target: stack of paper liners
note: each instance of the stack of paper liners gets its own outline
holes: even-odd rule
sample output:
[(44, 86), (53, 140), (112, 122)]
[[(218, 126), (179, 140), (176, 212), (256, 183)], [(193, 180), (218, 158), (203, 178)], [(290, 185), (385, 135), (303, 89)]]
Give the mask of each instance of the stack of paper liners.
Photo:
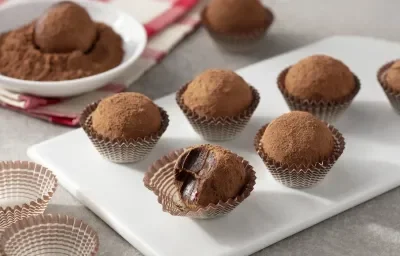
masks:
[(268, 124), (260, 129), (256, 135), (254, 145), (257, 152), (275, 179), (279, 182), (288, 187), (295, 188), (306, 188), (314, 186), (323, 180), (334, 164), (344, 151), (345, 145), (344, 139), (341, 133), (331, 125), (327, 124), (328, 127), (334, 138), (334, 148), (331, 156), (319, 162), (306, 165), (299, 165), (301, 166), (282, 164), (275, 161), (264, 152), (260, 141)]
[(400, 93), (395, 91), (388, 86), (385, 77), (385, 72), (394, 64), (396, 60), (388, 63), (387, 63), (380, 68), (377, 73), (377, 78), (389, 101), (390, 101), (391, 105), (396, 112), (396, 113), (400, 114)]
[(249, 121), (257, 107), (260, 101), (260, 96), (258, 92), (254, 87), (250, 86), (251, 90), (252, 90), (253, 100), (249, 107), (242, 112), (238, 115), (234, 117), (216, 117), (218, 118), (200, 116), (186, 106), (183, 101), (182, 96), (186, 89), (188, 85), (188, 83), (177, 92), (176, 97), (176, 101), (178, 105), (192, 126), (194, 130), (206, 140), (211, 141), (224, 141), (231, 140), (241, 133)]
[(99, 241), (97, 233), (89, 226), (81, 221), (69, 216), (53, 215), (41, 215), (29, 217), (14, 224), (5, 231), (1, 239), (0, 250), (3, 256), (9, 255), (30, 256), (55, 255), (68, 255), (93, 256), (97, 254), (99, 246)]
[(1, 232), (12, 224), (22, 219), (43, 213), (56, 190), (57, 184), (57, 179), (50, 170), (40, 165), (30, 162), (24, 161), (22, 162), (18, 161), (0, 162), (0, 187), (2, 188), (0, 191), (0, 198), (3, 205), (11, 204), (13, 202), (28, 202), (24, 204), (4, 207), (0, 207), (0, 232)]
[(96, 132), (92, 127), (92, 112), (96, 109), (99, 102), (91, 104), (85, 108), (80, 118), (80, 124), (95, 147), (102, 156), (110, 161), (118, 163), (130, 163), (139, 161), (145, 158), (151, 151), (167, 128), (169, 123), (169, 118), (167, 112), (159, 106), (159, 108), (161, 115), (161, 126), (159, 131), (142, 138), (128, 140), (122, 139), (116, 139), (112, 140), (104, 137)]
[(339, 100), (335, 101), (326, 102), (322, 101), (308, 100), (303, 100), (293, 96), (289, 94), (285, 87), (285, 78), (287, 74), (290, 67), (288, 67), (281, 72), (278, 77), (277, 81), (278, 87), (282, 94), (287, 104), (291, 110), (306, 111), (316, 116), (320, 119), (329, 123), (334, 122), (349, 106), (355, 97), (358, 93), (360, 89), (360, 82), (357, 76), (354, 75), (355, 83), (355, 88), (353, 92), (349, 95)]
[(155, 193), (158, 198), (158, 202), (162, 205), (163, 211), (167, 212), (175, 216), (183, 216), (187, 217), (205, 219), (218, 217), (229, 213), (248, 197), (254, 188), (256, 177), (252, 166), (242, 158), (236, 155), (244, 165), (247, 176), (246, 184), (239, 195), (224, 202), (222, 200), (216, 204), (210, 204), (206, 207), (200, 207), (196, 209), (188, 209), (181, 201), (178, 189), (176, 187), (174, 183), (174, 167), (177, 159), (186, 149), (180, 149), (166, 155), (150, 166), (144, 177), (144, 183), (147, 188)]
[(266, 15), (267, 19), (264, 26), (250, 32), (237, 34), (227, 33), (215, 30), (209, 23), (206, 17), (206, 8), (204, 8), (201, 13), (201, 19), (202, 23), (205, 27), (210, 36), (223, 48), (230, 51), (235, 52), (241, 52), (250, 50), (256, 47), (262, 40), (265, 36), (268, 30), (272, 24), (274, 20), (274, 16), (272, 12), (267, 8), (265, 8)]

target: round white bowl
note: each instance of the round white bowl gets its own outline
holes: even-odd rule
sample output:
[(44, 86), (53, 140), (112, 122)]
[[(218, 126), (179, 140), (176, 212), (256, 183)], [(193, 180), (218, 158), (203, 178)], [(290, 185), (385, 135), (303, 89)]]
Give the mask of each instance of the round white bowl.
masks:
[[(88, 77), (78, 79), (52, 82), (30, 81), (7, 77), (0, 74), (0, 87), (8, 90), (40, 96), (51, 97), (66, 97), (80, 94), (97, 89), (113, 81), (125, 71), (131, 67), (140, 56), (146, 46), (147, 36), (144, 28), (142, 24), (126, 13), (115, 8), (110, 4), (103, 3), (96, 1), (74, 0), (88, 11), (93, 20), (105, 23), (113, 28), (123, 39), (123, 45), (125, 52), (123, 62), (115, 68), (99, 74)], [(24, 25), (30, 22), (41, 15), (52, 4), (60, 1), (52, 0), (29, 0), (25, 1), (13, 1), (0, 7), (0, 34)]]

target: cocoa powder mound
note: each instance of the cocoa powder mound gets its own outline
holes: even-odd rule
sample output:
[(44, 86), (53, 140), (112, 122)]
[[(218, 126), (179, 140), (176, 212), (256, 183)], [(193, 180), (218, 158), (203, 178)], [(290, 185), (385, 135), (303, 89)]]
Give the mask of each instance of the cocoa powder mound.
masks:
[(86, 53), (79, 51), (75, 51), (68, 53), (42, 53), (36, 46), (33, 40), (35, 22), (32, 23), (15, 30), (0, 35), (0, 74), (10, 77), (19, 79), (37, 81), (58, 81), (82, 78), (104, 72), (117, 66), (121, 63), (124, 55), (121, 37), (116, 33), (108, 25), (101, 23), (96, 23), (97, 39), (92, 48)]
[(201, 145), (189, 148), (179, 157), (175, 165), (175, 183), (181, 193), (180, 193), (182, 201), (190, 208), (195, 208), (199, 206), (205, 207), (212, 203), (215, 204), (220, 201), (226, 201), (231, 198), (235, 198), (240, 193), (244, 186), (246, 181), (246, 171), (241, 161), (236, 155), (220, 146), (206, 144), (208, 145)]
[(332, 154), (334, 146), (334, 139), (332, 133), (328, 128), (326, 124), (321, 121), (308, 112), (294, 111), (279, 117), (271, 122), (266, 129), (262, 137), (261, 141), (264, 152), (273, 159), (278, 162), (289, 165), (312, 164), (330, 156)]
[(391, 67), (387, 70), (385, 74), (386, 78), (386, 82), (388, 86), (392, 89), (397, 92), (400, 92), (400, 61), (395, 61), (397, 62), (393, 63)]
[(232, 71), (219, 69), (209, 69), (194, 78), (182, 95), (184, 104), (190, 109), (200, 116), (217, 117), (225, 117), (236, 116), (249, 107), (253, 99), (253, 97), (251, 89), (244, 79)]
[(206, 17), (213, 30), (230, 33), (241, 33), (250, 32), (255, 29), (264, 28), (271, 17), (268, 17), (265, 9), (261, 3), (257, 0), (211, 0), (207, 6)]
[(289, 69), (285, 79), (285, 87), (289, 94), (301, 99), (316, 100), (326, 100), (324, 101), (338, 100), (351, 94), (354, 90), (356, 86), (354, 76), (348, 67), (340, 61), (329, 56), (323, 55), (314, 55), (303, 59)]
[(161, 128), (161, 115), (159, 109), (149, 98), (142, 94), (130, 92), (125, 92), (123, 93), (119, 93), (104, 99), (99, 103), (96, 109), (92, 114), (92, 126), (94, 130), (103, 136), (110, 139), (135, 139), (144, 137), (156, 132)]

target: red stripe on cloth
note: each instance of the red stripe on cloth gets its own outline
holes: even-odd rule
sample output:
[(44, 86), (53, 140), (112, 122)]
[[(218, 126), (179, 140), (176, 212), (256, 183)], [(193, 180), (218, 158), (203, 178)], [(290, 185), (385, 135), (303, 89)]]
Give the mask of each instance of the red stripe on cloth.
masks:
[(147, 47), (148, 48), (145, 48), (144, 52), (143, 52), (141, 57), (148, 59), (154, 60), (158, 62), (159, 61), (166, 55), (166, 52), (165, 52), (158, 50)]
[(198, 1), (199, 0), (176, 0), (174, 3), (175, 6), (189, 7), (190, 8), (194, 6)]

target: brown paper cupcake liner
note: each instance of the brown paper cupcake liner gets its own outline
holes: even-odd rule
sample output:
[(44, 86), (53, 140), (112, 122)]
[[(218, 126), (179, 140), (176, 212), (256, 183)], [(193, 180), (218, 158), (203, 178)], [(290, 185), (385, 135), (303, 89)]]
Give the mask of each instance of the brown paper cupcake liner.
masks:
[(39, 215), (24, 219), (14, 224), (5, 231), (1, 239), (0, 247), (1, 255), (6, 256), (16, 255), (21, 256), (65, 255), (72, 256), (93, 256), (97, 254), (99, 246), (99, 241), (97, 233), (89, 226), (81, 221), (69, 216), (53, 215)]
[(234, 34), (221, 32), (214, 29), (212, 27), (209, 23), (205, 15), (207, 7), (202, 10), (201, 15), (202, 24), (205, 26), (206, 30), (216, 43), (223, 48), (229, 51), (236, 52), (241, 52), (250, 50), (254, 48), (259, 44), (266, 34), (268, 30), (272, 24), (274, 19), (274, 14), (267, 8), (265, 8), (266, 13), (268, 18), (266, 22), (263, 27), (258, 28), (252, 31), (245, 33)]
[(178, 158), (186, 149), (180, 149), (166, 155), (151, 165), (145, 175), (144, 180), (144, 185), (158, 196), (158, 201), (162, 206), (163, 211), (167, 212), (174, 216), (181, 216), (202, 219), (207, 219), (222, 216), (229, 213), (248, 197), (252, 191), (256, 182), (255, 172), (249, 163), (239, 156), (245, 168), (247, 175), (247, 182), (241, 193), (235, 198), (230, 199), (226, 201), (221, 201), (216, 204), (211, 204), (206, 207), (200, 207), (197, 209), (189, 209), (182, 202), (179, 196), (180, 193), (174, 184), (174, 166)]
[(202, 137), (206, 140), (211, 141), (224, 141), (231, 140), (241, 133), (249, 121), (257, 107), (260, 101), (260, 96), (258, 92), (254, 87), (250, 86), (251, 90), (252, 90), (253, 100), (249, 107), (237, 116), (233, 117), (220, 117), (216, 118), (208, 117), (203, 117), (198, 115), (193, 111), (186, 106), (183, 101), (182, 96), (188, 85), (188, 83), (177, 92), (176, 97), (176, 102), (183, 112), (191, 125), (196, 132)]
[(278, 87), (282, 94), (290, 110), (293, 111), (295, 110), (308, 112), (316, 116), (320, 119), (329, 123), (332, 123), (338, 119), (344, 111), (348, 108), (355, 97), (358, 93), (360, 89), (361, 84), (357, 76), (353, 74), (355, 80), (356, 86), (354, 91), (349, 95), (339, 100), (335, 101), (324, 101), (306, 100), (300, 99), (289, 94), (285, 87), (284, 81), (290, 67), (288, 67), (281, 72), (278, 77), (277, 81)]
[(398, 60), (395, 60), (388, 63), (387, 63), (380, 68), (377, 73), (377, 78), (391, 105), (395, 112), (400, 115), (400, 92), (397, 92), (389, 87), (387, 84), (385, 77), (385, 73), (393, 64), (393, 63)]
[(145, 137), (141, 138), (128, 140), (124, 139), (109, 139), (96, 132), (92, 127), (92, 112), (97, 108), (98, 102), (91, 104), (85, 108), (80, 117), (80, 124), (83, 129), (99, 153), (106, 159), (112, 162), (119, 163), (130, 163), (137, 162), (145, 158), (155, 146), (162, 135), (167, 129), (169, 122), (169, 118), (167, 112), (159, 106), (159, 109), (161, 114), (162, 122), (159, 131)]
[(8, 161), (6, 162), (0, 162), (0, 206), (0, 232), (1, 232), (12, 224), (24, 218), (25, 218), (43, 213), (57, 188), (57, 180), (54, 174), (48, 169), (36, 163), (24, 161)]
[(273, 160), (264, 152), (260, 141), (268, 124), (260, 129), (256, 135), (254, 145), (257, 152), (271, 173), (275, 180), (288, 187), (293, 188), (306, 188), (313, 187), (323, 180), (345, 149), (345, 142), (344, 138), (340, 132), (330, 124), (326, 125), (330, 130), (334, 138), (334, 148), (331, 156), (316, 163), (305, 165), (292, 165), (282, 164)]

